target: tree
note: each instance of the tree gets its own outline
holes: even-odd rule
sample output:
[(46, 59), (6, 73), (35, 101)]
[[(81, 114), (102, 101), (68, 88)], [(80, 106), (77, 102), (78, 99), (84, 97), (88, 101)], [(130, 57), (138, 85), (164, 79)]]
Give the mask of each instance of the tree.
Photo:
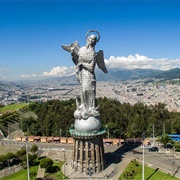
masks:
[(0, 158), (0, 163), (2, 166), (4, 168), (6, 160), (7, 160), (5, 156), (6, 155), (1, 155)]
[(168, 145), (166, 144), (172, 142), (172, 138), (169, 136), (167, 135), (169, 134), (164, 134), (159, 138), (157, 140), (158, 142), (163, 143), (164, 147), (165, 147)]
[(22, 128), (23, 132), (27, 132), (27, 129), (30, 128), (30, 127), (32, 123), (36, 123), (36, 121), (33, 117), (30, 117), (22, 119)]
[(11, 153), (13, 152), (8, 152), (5, 156), (8, 162), (8, 166), (10, 166), (10, 162), (14, 157), (15, 159), (15, 154)]
[(33, 111), (38, 107), (37, 103), (32, 102), (32, 103), (29, 104), (29, 109)]
[(2, 104), (0, 104), (0, 108), (4, 107), (4, 105)]
[(34, 155), (38, 150), (38, 146), (35, 144), (31, 147), (30, 152), (32, 152)]
[(180, 117), (177, 116), (171, 120), (171, 126), (172, 124), (171, 129), (171, 133), (176, 134), (180, 134)]
[(34, 180), (37, 175), (37, 172), (33, 171), (31, 172), (30, 173), (30, 177), (33, 178), (34, 176)]
[(33, 165), (31, 166), (35, 165), (37, 156), (36, 154), (30, 155), (32, 154), (28, 154), (29, 164), (30, 166)]
[(10, 160), (14, 158), (15, 156), (12, 152), (8, 152), (5, 156), (7, 160)]
[(18, 157), (21, 161), (23, 157), (26, 153), (26, 149), (24, 148), (22, 149), (17, 151), (16, 153), (17, 159)]
[[(126, 103), (121, 104), (119, 101), (111, 99), (106, 98), (96, 98), (96, 104), (99, 105), (99, 111), (101, 119), (102, 126), (108, 125), (109, 127), (110, 134), (112, 138), (117, 138), (130, 137), (128, 138), (136, 137), (140, 137), (143, 131), (145, 131), (147, 136), (152, 136), (153, 126), (155, 131), (155, 136), (162, 135), (163, 131), (163, 125), (166, 125), (166, 134), (175, 133), (180, 133), (180, 125), (179, 121), (180, 117), (180, 112), (169, 112), (166, 108), (165, 104), (160, 103), (154, 106), (153, 105), (149, 106), (145, 105), (142, 103), (137, 103), (133, 105)], [(74, 98), (66, 101), (54, 100), (43, 102), (35, 103), (30, 105), (30, 109), (37, 115), (37, 119), (30, 118), (22, 120), (23, 130), (27, 132), (27, 127), (30, 134), (34, 135), (55, 136), (59, 136), (59, 129), (62, 129), (62, 136), (70, 136), (69, 129), (74, 122), (74, 117), (73, 115), (76, 108), (76, 104)], [(9, 116), (10, 112), (5, 115), (1, 115), (0, 120), (5, 124), (5, 118)]]
[(29, 128), (28, 131), (29, 129), (29, 133), (35, 136), (42, 136), (41, 128), (40, 123), (39, 125), (36, 121), (36, 123), (32, 123)]
[(45, 158), (41, 160), (40, 165), (41, 168), (45, 168), (46, 170), (46, 171), (50, 168), (51, 168), (53, 164), (53, 160), (49, 158)]

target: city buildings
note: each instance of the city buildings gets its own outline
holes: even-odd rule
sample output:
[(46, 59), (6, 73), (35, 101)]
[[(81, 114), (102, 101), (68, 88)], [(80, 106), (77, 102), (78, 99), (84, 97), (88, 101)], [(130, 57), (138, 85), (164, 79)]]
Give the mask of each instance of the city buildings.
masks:
[[(148, 106), (153, 105), (160, 103), (166, 104), (166, 108), (170, 111), (175, 111), (180, 112), (180, 86), (177, 84), (175, 84), (156, 82), (157, 83), (151, 82), (148, 83), (143, 80), (135, 80), (131, 81), (119, 81), (114, 82), (104, 81), (97, 81), (97, 90), (96, 94), (97, 98), (100, 97), (105, 97), (118, 100), (122, 103), (129, 103), (133, 105), (139, 102), (143, 103)], [(73, 98), (73, 99), (80, 94), (79, 84), (73, 84), (49, 83), (44, 83), (32, 82), (30, 83), (22, 83), (16, 84), (18, 83), (7, 84), (1, 85), (0, 92), (0, 104), (7, 105), (12, 103), (29, 102), (44, 102), (48, 100), (58, 99), (61, 100), (67, 100)]]

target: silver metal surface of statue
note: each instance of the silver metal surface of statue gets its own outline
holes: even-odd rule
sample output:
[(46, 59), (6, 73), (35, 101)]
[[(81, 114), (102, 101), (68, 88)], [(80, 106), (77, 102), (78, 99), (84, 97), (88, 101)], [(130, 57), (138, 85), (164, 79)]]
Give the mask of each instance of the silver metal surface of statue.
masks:
[[(76, 67), (76, 77), (80, 85), (81, 89), (80, 96), (81, 102), (78, 101), (78, 98), (76, 98), (76, 105), (77, 107), (74, 113), (75, 123), (71, 127), (69, 131), (74, 140), (74, 144), (72, 154), (71, 168), (76, 171), (82, 173), (89, 174), (89, 169), (92, 169), (92, 173), (98, 173), (105, 169), (106, 163), (103, 141), (102, 135), (106, 133), (106, 129), (101, 127), (101, 123), (98, 108), (95, 104), (96, 94), (96, 85), (95, 68), (96, 64), (104, 73), (107, 73), (107, 70), (105, 66), (103, 54), (102, 50), (95, 52), (95, 47), (96, 43), (100, 40), (100, 33), (94, 30), (89, 30), (86, 35), (86, 46), (80, 47), (77, 41), (67, 46), (63, 45), (62, 46), (63, 49), (71, 53), (72, 59)], [(97, 37), (92, 33), (96, 33), (98, 35)]]
[[(97, 52), (95, 52), (95, 47), (96, 43), (100, 40), (100, 36), (99, 32), (94, 30), (91, 30), (87, 32), (86, 37), (86, 45), (82, 47), (80, 47), (77, 41), (67, 46), (63, 45), (62, 46), (63, 49), (71, 53), (72, 59), (74, 63), (76, 66), (76, 77), (81, 87), (81, 102), (80, 104), (76, 98), (76, 102), (77, 108), (74, 114), (75, 119), (75, 124), (74, 124), (76, 133), (77, 132), (81, 132), (94, 133), (98, 132), (101, 127), (101, 124), (99, 116), (98, 107), (95, 107), (96, 91), (96, 81), (95, 72), (94, 72), (96, 64), (104, 73), (107, 73), (107, 70), (105, 66), (104, 59), (103, 51), (101, 49)], [(96, 35), (89, 33), (93, 33), (93, 32), (97, 33), (98, 37), (96, 37)]]

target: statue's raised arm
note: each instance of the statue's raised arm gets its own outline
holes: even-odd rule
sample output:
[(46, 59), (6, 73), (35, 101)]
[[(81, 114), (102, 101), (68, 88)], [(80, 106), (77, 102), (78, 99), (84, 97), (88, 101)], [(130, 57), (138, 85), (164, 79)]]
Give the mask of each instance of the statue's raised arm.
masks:
[(69, 45), (61, 45), (63, 49), (71, 53), (72, 59), (75, 65), (79, 64), (78, 63), (78, 56), (79, 48), (80, 48), (78, 43), (76, 40), (75, 42)]

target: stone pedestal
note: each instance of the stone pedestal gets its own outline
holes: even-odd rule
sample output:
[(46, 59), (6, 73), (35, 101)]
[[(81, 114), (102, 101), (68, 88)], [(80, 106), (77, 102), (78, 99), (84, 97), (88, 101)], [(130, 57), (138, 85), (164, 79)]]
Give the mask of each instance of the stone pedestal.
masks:
[(74, 170), (79, 172), (82, 173), (87, 174), (89, 173), (89, 169), (91, 169), (92, 172), (90, 173), (98, 173), (105, 169), (105, 159), (103, 141), (102, 136), (101, 134), (93, 135), (74, 135), (76, 134), (73, 135), (74, 139), (74, 144), (72, 156), (72, 163), (71, 165)]

